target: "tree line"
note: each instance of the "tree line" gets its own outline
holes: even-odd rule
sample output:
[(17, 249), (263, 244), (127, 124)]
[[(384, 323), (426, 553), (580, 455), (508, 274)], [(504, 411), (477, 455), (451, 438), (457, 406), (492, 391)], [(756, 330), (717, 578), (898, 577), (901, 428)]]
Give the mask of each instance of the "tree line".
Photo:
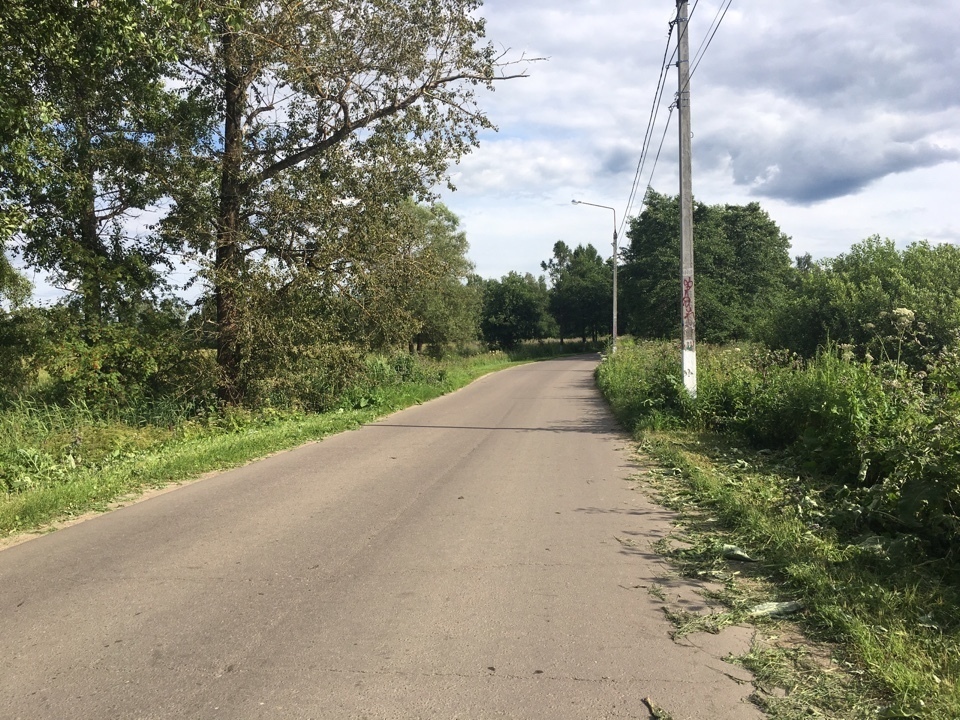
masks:
[[(132, 385), (189, 386), (182, 369), (214, 383), (221, 402), (242, 403), (263, 395), (265, 379), (283, 364), (294, 377), (347, 371), (348, 357), (382, 345), (421, 344), (467, 331), (441, 312), (451, 296), (465, 295), (466, 246), (447, 210), (428, 204), (449, 167), (477, 144), (478, 131), (492, 127), (478, 100), (495, 82), (523, 75), (485, 38), (478, 0), (309, 0), (266, 2), (251, 0), (11, 0), (0, 7), (0, 65), (6, 98), (0, 111), (0, 293), (4, 299), (4, 352), (11, 367), (28, 372), (33, 359), (69, 385), (93, 373), (117, 395), (133, 392)], [(10, 259), (47, 274), (68, 298), (49, 312), (19, 312), (28, 290)], [(166, 280), (171, 270), (187, 267), (202, 293), (196, 307), (186, 307)]]
[[(84, 0), (9, 0), (0, 6), (0, 68), (6, 95), (0, 113), (0, 337), (4, 397), (21, 395), (39, 379), (54, 401), (95, 398), (119, 403), (172, 394), (182, 401), (256, 405), (290, 400), (321, 408), (356, 371), (365, 353), (390, 347), (432, 352), (479, 339), (501, 349), (548, 337), (596, 342), (611, 332), (613, 266), (593, 246), (556, 243), (539, 276), (516, 273), (488, 281), (475, 276), (458, 218), (432, 195), (450, 166), (476, 145), (479, 131), (492, 127), (477, 94), (521, 73), (485, 39), (478, 0), (315, 0), (267, 3), (250, 0)], [(888, 353), (909, 312), (913, 360), (953, 342), (959, 325), (960, 258), (954, 246), (919, 243), (902, 250), (876, 237), (834, 259), (789, 258), (790, 240), (760, 206), (695, 204), (698, 338), (714, 342), (752, 340), (810, 355), (829, 340), (855, 345), (864, 357)], [(678, 199), (649, 191), (642, 214), (632, 219), (620, 257), (619, 332), (641, 337), (672, 338), (680, 331)], [(13, 263), (46, 273), (65, 297), (52, 308), (30, 306), (30, 287)], [(168, 279), (172, 270), (189, 271), (194, 302), (187, 304)]]
[[(863, 360), (898, 359), (922, 368), (926, 357), (955, 347), (960, 333), (960, 248), (951, 244), (934, 245), (924, 240), (899, 248), (893, 240), (872, 236), (852, 245), (846, 253), (814, 261), (809, 254), (790, 258), (790, 239), (759, 205), (708, 205), (696, 202), (694, 211), (698, 339), (714, 343), (753, 341), (809, 358), (831, 343), (846, 346)], [(680, 283), (679, 210), (677, 197), (648, 191), (644, 211), (630, 222), (629, 243), (623, 254), (622, 326), (626, 332), (645, 338), (679, 338)]]

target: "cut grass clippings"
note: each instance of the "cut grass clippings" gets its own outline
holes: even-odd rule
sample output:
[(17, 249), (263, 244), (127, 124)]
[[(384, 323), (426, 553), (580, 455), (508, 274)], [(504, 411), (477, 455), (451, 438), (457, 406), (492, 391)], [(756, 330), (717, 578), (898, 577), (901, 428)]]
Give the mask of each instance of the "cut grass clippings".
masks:
[[(643, 433), (643, 449), (665, 468), (650, 479), (662, 503), (683, 513), (688, 534), (699, 533), (694, 546), (672, 552), (682, 574), (704, 574), (725, 582), (721, 550), (724, 543), (734, 543), (760, 562), (738, 565), (762, 580), (778, 600), (801, 601), (805, 609), (794, 617), (804, 633), (815, 640), (835, 643), (835, 664), (827, 667), (811, 660), (802, 644), (760, 643), (739, 661), (756, 674), (758, 691), (753, 700), (774, 718), (788, 720), (810, 717), (954, 720), (960, 716), (960, 630), (956, 625), (957, 588), (920, 564), (914, 566), (876, 551), (874, 544), (844, 542), (818, 526), (801, 509), (810, 499), (796, 496), (795, 477), (766, 455), (748, 453), (732, 446), (722, 436), (673, 431)], [(748, 604), (756, 601), (732, 590), (723, 599), (733, 610), (713, 620), (742, 621)], [(682, 633), (688, 618), (673, 618)], [(760, 619), (760, 626), (780, 621)], [(688, 632), (713, 628), (690, 627)]]
[[(438, 383), (409, 383), (378, 389), (376, 403), (357, 409), (342, 409), (323, 414), (277, 415), (248, 419), (248, 424), (234, 429), (203, 428), (192, 434), (161, 432), (148, 426), (144, 428), (114, 427), (112, 433), (124, 435), (124, 450), (89, 466), (64, 464), (57, 482), (45, 482), (19, 492), (0, 495), (0, 538), (41, 528), (55, 522), (106, 509), (112, 502), (149, 489), (196, 479), (206, 473), (236, 467), (256, 459), (368, 423), (398, 410), (427, 401), (460, 388), (484, 374), (518, 364), (501, 353), (446, 363), (442, 381)], [(146, 438), (139, 446), (135, 438)]]

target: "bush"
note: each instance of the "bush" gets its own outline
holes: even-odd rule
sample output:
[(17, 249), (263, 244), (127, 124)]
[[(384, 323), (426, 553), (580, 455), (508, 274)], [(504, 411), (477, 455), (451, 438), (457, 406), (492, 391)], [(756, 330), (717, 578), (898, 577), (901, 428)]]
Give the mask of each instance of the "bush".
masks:
[(806, 474), (808, 483), (827, 498), (834, 526), (845, 532), (908, 533), (922, 540), (926, 547), (937, 554), (953, 552), (960, 542), (960, 352), (951, 349), (929, 359), (928, 371), (914, 372), (906, 363), (890, 360), (877, 363), (855, 360), (850, 346), (829, 346), (809, 361), (787, 352), (701, 346), (698, 397), (690, 400), (679, 381), (679, 347), (665, 343), (626, 344), (598, 368), (598, 383), (618, 416), (630, 429), (678, 427), (729, 433), (756, 449), (785, 452)]

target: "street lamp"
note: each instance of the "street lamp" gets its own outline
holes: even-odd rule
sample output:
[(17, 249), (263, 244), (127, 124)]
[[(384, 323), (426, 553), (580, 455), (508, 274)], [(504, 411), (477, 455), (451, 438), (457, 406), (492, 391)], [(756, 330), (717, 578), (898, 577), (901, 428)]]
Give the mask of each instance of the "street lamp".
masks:
[(570, 202), (576, 205), (584, 205), (601, 208), (608, 209), (612, 211), (614, 215), (613, 234), (613, 292), (612, 335), (611, 352), (615, 352), (617, 347), (617, 277), (618, 255), (618, 239), (616, 215), (616, 211), (613, 207), (581, 201), (575, 199)]

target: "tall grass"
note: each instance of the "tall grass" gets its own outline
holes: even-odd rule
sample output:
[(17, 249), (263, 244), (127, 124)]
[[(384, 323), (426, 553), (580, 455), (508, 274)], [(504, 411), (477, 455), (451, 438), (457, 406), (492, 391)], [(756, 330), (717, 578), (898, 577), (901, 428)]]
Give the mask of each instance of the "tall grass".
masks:
[(640, 436), (653, 440), (648, 447), (668, 466), (680, 468), (696, 502), (704, 503), (745, 545), (759, 549), (780, 580), (806, 600), (815, 630), (844, 643), (850, 654), (891, 699), (888, 717), (960, 718), (960, 501), (960, 361), (952, 350), (930, 358), (926, 371), (912, 370), (893, 358), (878, 362), (854, 358), (850, 348), (834, 345), (810, 360), (757, 347), (700, 347), (698, 399), (687, 397), (679, 380), (680, 348), (668, 343), (626, 343), (598, 369), (598, 383), (621, 421)]
[(960, 543), (960, 355), (950, 350), (930, 359), (926, 371), (915, 371), (897, 361), (867, 362), (855, 359), (848, 348), (832, 345), (809, 361), (785, 352), (772, 352), (756, 346), (732, 347), (700, 346), (698, 398), (691, 400), (679, 379), (679, 349), (667, 343), (627, 343), (601, 366), (597, 380), (619, 418), (633, 430), (675, 427), (727, 433), (754, 449), (787, 453), (811, 483), (828, 497), (835, 511), (834, 523), (847, 529), (911, 534), (921, 539), (932, 553), (955, 557)]

